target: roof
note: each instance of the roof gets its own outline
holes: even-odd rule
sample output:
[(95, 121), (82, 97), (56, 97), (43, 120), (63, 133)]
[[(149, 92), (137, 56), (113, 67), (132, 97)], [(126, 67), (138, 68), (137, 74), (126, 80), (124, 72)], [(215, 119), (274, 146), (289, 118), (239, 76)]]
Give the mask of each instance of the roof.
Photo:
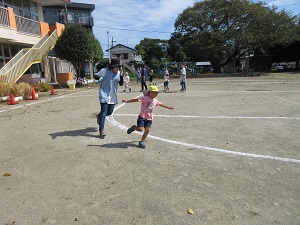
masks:
[(40, 0), (36, 0), (36, 2), (40, 3), (42, 6), (46, 6), (57, 5), (72, 4), (71, 0), (50, 0), (44, 1)]
[[(120, 44), (118, 44), (110, 48), (110, 50), (115, 48), (118, 47), (124, 47), (129, 49), (133, 51), (138, 51), (134, 49), (127, 46)], [(105, 50), (108, 51), (108, 50), (109, 49)]]
[(84, 3), (80, 3), (72, 2), (72, 4), (67, 6), (69, 7), (67, 8), (77, 8), (86, 9), (90, 9), (91, 11), (95, 10), (95, 4)]

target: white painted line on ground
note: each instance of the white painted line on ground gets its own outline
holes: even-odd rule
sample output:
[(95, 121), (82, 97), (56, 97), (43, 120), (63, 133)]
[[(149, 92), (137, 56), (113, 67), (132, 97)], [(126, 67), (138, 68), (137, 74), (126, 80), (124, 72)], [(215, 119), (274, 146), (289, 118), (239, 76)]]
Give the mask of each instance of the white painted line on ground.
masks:
[[(241, 152), (223, 149), (216, 148), (192, 144), (181, 142), (159, 137), (151, 135), (148, 135), (148, 137), (154, 139), (169, 143), (176, 145), (186, 146), (186, 147), (203, 150), (216, 152), (226, 154), (236, 155), (253, 158), (266, 159), (278, 161), (294, 163), (300, 163), (300, 160), (296, 159), (279, 157), (266, 155), (257, 154)], [(113, 118), (114, 114), (110, 115), (108, 121), (109, 122), (113, 125), (119, 127), (120, 129), (127, 130), (128, 128), (124, 125), (118, 122)], [(123, 103), (115, 108), (115, 112), (116, 111), (121, 107), (125, 105), (125, 103)]]
[(229, 91), (225, 90), (215, 91), (205, 91), (197, 90), (197, 94), (199, 92), (203, 93), (201, 92), (214, 93), (247, 93), (251, 94), (258, 93), (300, 93), (300, 91), (281, 91), (265, 90), (254, 90), (238, 91)]
[(87, 92), (94, 90), (95, 89), (91, 89), (89, 90), (84, 91), (80, 92), (77, 92), (64, 95), (58, 96), (51, 98), (43, 100), (29, 100), (27, 101), (31, 101), (33, 102), (23, 104), (23, 101), (19, 106), (17, 103), (17, 105), (7, 109), (3, 110), (0, 111), (0, 113), (6, 112), (12, 110), (13, 110), (24, 107), (30, 106), (36, 104), (44, 103), (45, 102), (54, 100), (58, 99), (72, 96), (78, 94), (78, 93)]
[(273, 94), (271, 95), (279, 99), (293, 104), (298, 105), (300, 104), (298, 103), (294, 102), (281, 97), (277, 96)]
[[(251, 117), (233, 116), (196, 116), (178, 115), (160, 115), (155, 114), (154, 117), (159, 117), (176, 118), (196, 118), (213, 119), (279, 119), (296, 120), (300, 120), (300, 117), (258, 117), (260, 116), (255, 117)], [(114, 116), (124, 116), (133, 117), (137, 117), (137, 114), (114, 114)]]

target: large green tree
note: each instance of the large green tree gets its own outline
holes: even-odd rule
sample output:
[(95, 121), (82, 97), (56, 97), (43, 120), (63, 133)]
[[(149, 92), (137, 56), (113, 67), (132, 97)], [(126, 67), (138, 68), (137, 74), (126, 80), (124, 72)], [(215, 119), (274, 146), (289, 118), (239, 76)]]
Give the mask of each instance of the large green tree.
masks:
[(91, 32), (91, 31), (78, 24), (67, 24), (62, 34), (59, 38), (54, 48), (55, 52), (59, 58), (69, 61), (73, 65), (76, 70), (78, 75), (80, 76), (86, 62), (92, 62), (99, 61), (103, 56), (103, 51), (99, 42)]
[(295, 61), (296, 63), (296, 70), (299, 70), (300, 64), (299, 66), (300, 56), (300, 21), (298, 24), (298, 39), (287, 45), (281, 44), (277, 44), (271, 49), (271, 53), (273, 56), (273, 60), (276, 62), (284, 62), (282, 61), (288, 62)]
[(137, 45), (136, 45), (135, 49), (139, 51), (139, 53), (142, 57), (144, 62), (149, 66), (153, 68), (158, 68), (161, 62), (161, 59), (167, 57), (167, 45), (168, 41), (167, 40), (155, 39), (145, 38)]
[(208, 60), (211, 62), (215, 72), (219, 72), (221, 67), (237, 57), (248, 52), (257, 51), (261, 53), (268, 53), (270, 48), (279, 43), (291, 43), (295, 38), (297, 16), (290, 16), (290, 13), (283, 11), (277, 12), (277, 7), (268, 7), (262, 3), (253, 3), (247, 0), (205, 0), (201, 2), (195, 2), (193, 6), (186, 9), (179, 15), (175, 22), (175, 32), (173, 33), (169, 42), (170, 47), (169, 54), (175, 55), (176, 48), (184, 51), (193, 61), (204, 60)]

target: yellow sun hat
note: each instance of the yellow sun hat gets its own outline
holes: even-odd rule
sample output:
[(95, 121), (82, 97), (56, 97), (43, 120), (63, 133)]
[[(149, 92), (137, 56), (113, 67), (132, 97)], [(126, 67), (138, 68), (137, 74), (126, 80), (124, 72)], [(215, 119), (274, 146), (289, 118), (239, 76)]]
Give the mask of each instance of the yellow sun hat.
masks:
[(149, 86), (148, 91), (157, 92), (159, 93), (158, 87), (156, 86)]

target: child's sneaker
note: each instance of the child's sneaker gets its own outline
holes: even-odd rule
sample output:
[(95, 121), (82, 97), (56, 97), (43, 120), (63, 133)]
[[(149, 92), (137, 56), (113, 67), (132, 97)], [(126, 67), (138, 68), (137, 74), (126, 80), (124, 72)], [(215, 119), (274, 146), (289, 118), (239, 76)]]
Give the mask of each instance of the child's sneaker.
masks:
[(144, 142), (140, 141), (139, 140), (138, 146), (141, 148), (146, 148), (146, 146)]
[(135, 129), (136, 126), (135, 125), (131, 126), (127, 131), (127, 134), (131, 134)]

